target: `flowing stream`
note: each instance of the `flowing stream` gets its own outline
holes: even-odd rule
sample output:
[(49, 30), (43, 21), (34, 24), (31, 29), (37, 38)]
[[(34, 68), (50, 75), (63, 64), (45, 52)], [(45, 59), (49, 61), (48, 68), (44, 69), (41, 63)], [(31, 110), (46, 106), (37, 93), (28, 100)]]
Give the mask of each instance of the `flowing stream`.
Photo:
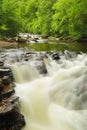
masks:
[(44, 58), (44, 62), (46, 66), (47, 70), (48, 73), (44, 75), (45, 74), (40, 74), (35, 65), (33, 62), (25, 61), (17, 62), (13, 64), (11, 64), (11, 66), (16, 83), (16, 93), (20, 98), (21, 104), (20, 109), (21, 107), (21, 112), (24, 114), (26, 122), (26, 126), (22, 129), (25, 130), (87, 130), (87, 54), (84, 53), (73, 56), (69, 59), (67, 55), (61, 55), (59, 60), (54, 60), (49, 56)]

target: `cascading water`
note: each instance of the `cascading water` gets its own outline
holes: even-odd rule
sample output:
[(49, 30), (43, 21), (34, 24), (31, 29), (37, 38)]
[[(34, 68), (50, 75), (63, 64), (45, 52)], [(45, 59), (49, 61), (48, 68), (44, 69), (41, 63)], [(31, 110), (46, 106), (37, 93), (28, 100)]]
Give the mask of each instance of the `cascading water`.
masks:
[(21, 103), (21, 112), (24, 114), (26, 122), (26, 126), (22, 129), (25, 130), (86, 130), (87, 128), (87, 54), (83, 54), (73, 55), (71, 58), (66, 55), (60, 55), (60, 59), (58, 60), (53, 60), (50, 55), (46, 55), (49, 56), (44, 58), (44, 62), (48, 73), (46, 74), (40, 74), (32, 60), (30, 61), (25, 61), (17, 62), (13, 64), (10, 65), (12, 69), (14, 77), (15, 77), (17, 87), (15, 88), (16, 90), (16, 94), (20, 97)]

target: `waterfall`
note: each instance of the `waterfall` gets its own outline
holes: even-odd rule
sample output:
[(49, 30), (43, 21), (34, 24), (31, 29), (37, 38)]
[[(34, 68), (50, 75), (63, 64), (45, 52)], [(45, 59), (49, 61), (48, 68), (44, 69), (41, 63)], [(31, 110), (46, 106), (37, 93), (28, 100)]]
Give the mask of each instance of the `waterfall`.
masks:
[(34, 79), (35, 78), (41, 77), (39, 76), (39, 72), (35, 69), (37, 68), (34, 68), (31, 64), (22, 62), (23, 63), (15, 63), (11, 68), (13, 72), (15, 80), (15, 81), (20, 83), (23, 82), (29, 81)]
[(45, 58), (44, 60), (48, 73), (45, 75), (40, 74), (37, 69), (34, 65), (30, 64), (30, 62), (19, 62), (12, 65), (11, 66), (16, 83), (16, 94), (20, 97), (21, 105), (21, 112), (24, 114), (26, 122), (26, 126), (22, 129), (25, 130), (86, 130), (87, 128), (87, 55), (83, 53), (79, 54), (74, 57), (70, 58), (66, 58), (66, 57), (61, 55), (59, 60), (54, 60), (48, 57), (47, 59)]

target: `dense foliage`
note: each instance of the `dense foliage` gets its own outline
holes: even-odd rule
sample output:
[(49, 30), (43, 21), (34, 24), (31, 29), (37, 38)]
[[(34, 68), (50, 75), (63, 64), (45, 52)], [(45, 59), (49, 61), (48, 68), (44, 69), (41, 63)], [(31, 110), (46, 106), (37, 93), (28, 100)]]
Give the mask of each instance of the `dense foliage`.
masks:
[(14, 36), (18, 34), (20, 32), (25, 32), (38, 33), (44, 35), (50, 35), (57, 36), (70, 37), (76, 40), (80, 39), (85, 38), (87, 37), (87, 0), (45, 0), (0, 0), (0, 36)]
[(0, 7), (1, 5), (0, 10), (0, 34), (6, 36), (14, 36), (18, 33), (21, 28), (21, 19), (19, 13), (19, 5), (17, 0), (1, 0), (0, 3)]

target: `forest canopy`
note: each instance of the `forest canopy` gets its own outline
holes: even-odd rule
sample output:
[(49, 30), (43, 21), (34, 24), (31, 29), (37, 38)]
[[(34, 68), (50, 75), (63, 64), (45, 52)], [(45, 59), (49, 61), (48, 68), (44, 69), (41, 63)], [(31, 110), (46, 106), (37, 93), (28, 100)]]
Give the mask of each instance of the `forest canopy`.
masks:
[(0, 35), (1, 37), (4, 36), (10, 37), (15, 36), (20, 32), (26, 32), (38, 34), (47, 35), (68, 37), (71, 37), (76, 40), (82, 39), (87, 37), (87, 0), (45, 0), (0, 0)]

